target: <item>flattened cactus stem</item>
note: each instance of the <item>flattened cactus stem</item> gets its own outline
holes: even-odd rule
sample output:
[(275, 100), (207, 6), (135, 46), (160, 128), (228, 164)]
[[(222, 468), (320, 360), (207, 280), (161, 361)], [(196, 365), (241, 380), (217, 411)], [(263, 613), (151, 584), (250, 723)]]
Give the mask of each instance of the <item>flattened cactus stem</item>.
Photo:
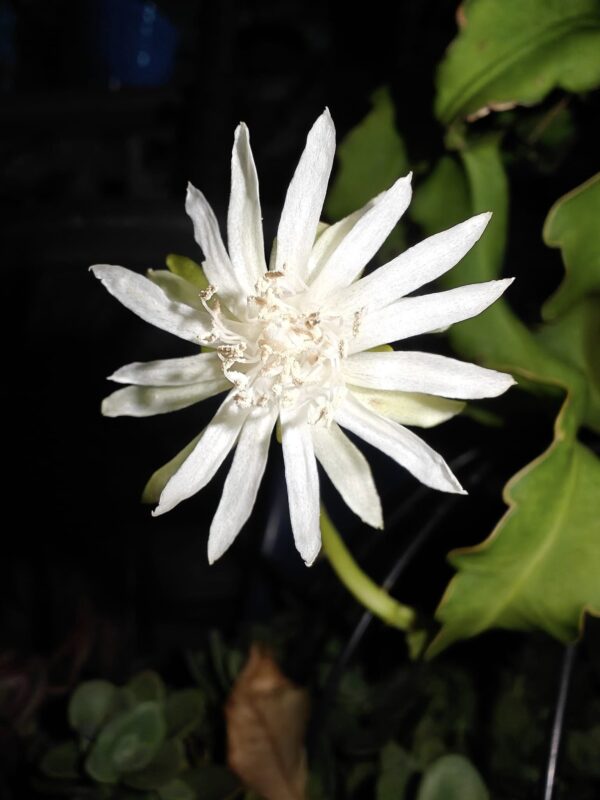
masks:
[(415, 610), (398, 602), (372, 580), (358, 565), (345, 545), (323, 506), (321, 506), (321, 528), (323, 549), (335, 573), (343, 584), (359, 603), (384, 622), (403, 631), (410, 631), (413, 627), (416, 620)]

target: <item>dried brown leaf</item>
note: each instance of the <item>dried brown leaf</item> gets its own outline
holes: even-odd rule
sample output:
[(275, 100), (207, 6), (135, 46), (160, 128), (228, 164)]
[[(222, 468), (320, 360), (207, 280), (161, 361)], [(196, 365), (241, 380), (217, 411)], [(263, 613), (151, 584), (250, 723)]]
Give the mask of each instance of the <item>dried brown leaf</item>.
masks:
[(285, 677), (268, 651), (255, 643), (251, 648), (247, 663), (236, 680), (225, 709), (228, 745), (228, 761), (230, 769), (237, 774), (244, 784), (267, 800), (304, 800), (306, 794), (307, 768), (304, 742), (309, 708), (308, 693)]

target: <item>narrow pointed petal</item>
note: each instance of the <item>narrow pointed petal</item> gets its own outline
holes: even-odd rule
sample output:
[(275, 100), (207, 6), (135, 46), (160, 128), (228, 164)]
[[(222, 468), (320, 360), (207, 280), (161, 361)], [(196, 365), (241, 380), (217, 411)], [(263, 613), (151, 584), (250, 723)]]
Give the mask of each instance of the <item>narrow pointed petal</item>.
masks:
[(150, 281), (161, 288), (170, 300), (190, 306), (201, 311), (202, 314), (206, 314), (199, 295), (199, 289), (183, 278), (167, 270), (160, 269), (158, 270), (148, 269), (147, 276)]
[(215, 214), (202, 192), (197, 189), (190, 183), (187, 190), (186, 203), (186, 210), (193, 223), (195, 240), (200, 247), (206, 260), (203, 264), (204, 272), (210, 284), (215, 287), (221, 300), (239, 317), (243, 310), (241, 303), (242, 295), (242, 289), (224, 245)]
[(349, 352), (354, 353), (421, 334), (428, 333), (478, 315), (499, 298), (514, 279), (510, 278), (468, 285), (441, 292), (401, 299), (381, 310), (372, 312), (362, 319), (359, 332), (349, 343)]
[(174, 456), (167, 462), (160, 467), (151, 475), (144, 488), (141, 499), (142, 503), (151, 504), (158, 503), (163, 490), (170, 479), (191, 453), (200, 439), (203, 432), (201, 432)]
[(160, 288), (145, 277), (120, 266), (112, 265), (96, 265), (90, 268), (94, 275), (102, 282), (106, 289), (126, 307), (145, 321), (159, 328), (196, 344), (202, 344), (210, 333), (211, 327), (210, 318), (207, 314), (171, 300)]
[(415, 434), (394, 422), (374, 414), (350, 394), (344, 403), (336, 412), (335, 418), (339, 425), (349, 430), (396, 461), (410, 472), (422, 483), (434, 489), (446, 492), (464, 494), (466, 493), (442, 457)]
[(434, 235), (415, 245), (385, 265), (346, 288), (336, 298), (336, 307), (339, 313), (350, 313), (361, 308), (367, 312), (382, 308), (443, 275), (460, 261), (480, 238), (491, 217), (491, 213), (483, 213), (469, 219), (447, 230)]
[(228, 245), (230, 257), (236, 274), (247, 295), (253, 293), (253, 287), (266, 270), (261, 211), (257, 173), (250, 145), (248, 128), (242, 122), (235, 131), (231, 170), (231, 190), (228, 214)]
[(336, 249), (356, 224), (378, 201), (386, 193), (384, 192), (372, 199), (361, 208), (335, 223), (327, 227), (318, 237), (311, 252), (308, 269), (308, 283), (312, 282), (331, 257)]
[(231, 466), (225, 482), (221, 499), (211, 525), (208, 544), (208, 561), (212, 564), (228, 549), (251, 514), (266, 466), (271, 436), (276, 419), (276, 412), (260, 410), (248, 417), (242, 429)]
[(185, 386), (201, 382), (219, 380), (223, 378), (222, 364), (217, 354), (210, 352), (192, 356), (147, 362), (136, 362), (123, 366), (110, 376), (109, 380), (119, 383), (147, 386)]
[(288, 189), (278, 229), (277, 240), (276, 270), (280, 271), (287, 270), (289, 274), (297, 276), (304, 281), (307, 277), (309, 256), (313, 245), (325, 197), (335, 151), (335, 129), (329, 112), (327, 108), (316, 121), (308, 135), (306, 146)]
[(380, 499), (374, 483), (370, 467), (365, 457), (336, 424), (332, 423), (329, 428), (317, 425), (312, 427), (312, 436), (316, 456), (335, 487), (351, 510), (366, 523), (376, 528), (383, 528), (383, 519)]
[(310, 289), (311, 295), (325, 298), (332, 292), (346, 287), (353, 282), (382, 245), (410, 203), (412, 173), (394, 182), (393, 186), (374, 202), (371, 208), (361, 217), (335, 250), (327, 262), (315, 277)]
[(375, 389), (396, 390), (407, 392), (417, 392), (451, 398), (466, 399), (475, 399), (499, 396), (515, 383), (511, 375), (435, 354), (409, 351), (397, 352), (363, 352), (352, 356), (344, 362), (344, 374), (348, 383)]
[(300, 419), (298, 414), (282, 408), (281, 416), (283, 453), (291, 524), (296, 546), (308, 567), (313, 563), (319, 552), (321, 545), (319, 491), (318, 473), (310, 427)]
[(153, 512), (153, 517), (167, 512), (181, 502), (201, 490), (213, 477), (234, 445), (249, 413), (247, 409), (241, 409), (234, 403), (231, 393), (222, 404), (202, 435), (196, 447), (168, 482), (162, 493), (158, 507)]
[(207, 381), (190, 385), (178, 386), (130, 386), (116, 391), (103, 400), (101, 409), (104, 416), (111, 417), (125, 416), (144, 417), (171, 412), (182, 409), (227, 390), (231, 388), (231, 383), (222, 376), (217, 380)]
[(457, 400), (451, 400), (441, 397), (416, 393), (371, 389), (349, 384), (348, 388), (358, 401), (377, 414), (388, 418), (400, 424), (425, 428), (433, 427), (450, 419), (463, 411), (465, 403)]

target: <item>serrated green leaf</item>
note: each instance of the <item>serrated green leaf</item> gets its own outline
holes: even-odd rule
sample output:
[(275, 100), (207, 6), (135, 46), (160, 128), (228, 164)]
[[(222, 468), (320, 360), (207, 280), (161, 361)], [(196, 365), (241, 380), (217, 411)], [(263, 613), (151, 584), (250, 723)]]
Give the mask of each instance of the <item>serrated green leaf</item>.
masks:
[(143, 790), (159, 789), (175, 779), (186, 765), (184, 746), (180, 740), (172, 739), (164, 742), (153, 759), (144, 769), (126, 773), (123, 777), (123, 782), (133, 788)]
[(93, 779), (102, 783), (116, 783), (122, 774), (144, 768), (153, 760), (161, 746), (165, 736), (165, 721), (160, 707), (156, 702), (146, 701), (112, 719), (101, 731), (92, 748), (85, 763), (86, 770)]
[(205, 703), (203, 693), (197, 689), (184, 689), (173, 693), (168, 697), (165, 708), (165, 715), (167, 727), (167, 736), (172, 737), (184, 738), (194, 731), (204, 719), (205, 711)]
[(582, 92), (595, 88), (600, 82), (600, 2), (594, 0), (465, 0), (460, 11), (462, 27), (439, 68), (437, 79), (436, 115), (446, 125), (459, 118), (480, 116), (494, 109), (510, 107), (516, 104), (532, 105), (540, 101), (553, 89), (560, 88), (574, 92)]
[[(492, 219), (480, 240), (457, 266), (444, 275), (440, 281), (442, 288), (449, 289), (467, 284), (496, 279), (501, 276), (506, 243), (509, 195), (508, 184), (501, 156), (498, 136), (489, 136), (472, 143), (460, 153), (460, 161), (446, 157), (441, 160), (426, 181), (417, 190), (412, 212), (413, 219), (422, 226), (426, 234), (434, 234), (476, 213), (493, 211)], [(482, 314), (453, 326), (448, 334), (454, 349), (465, 358), (498, 369), (519, 374), (540, 383), (560, 384), (584, 393), (582, 374), (549, 351), (542, 344), (512, 311), (508, 300), (502, 297)]]
[(600, 360), (598, 356), (600, 349), (600, 297), (594, 296), (585, 299), (573, 306), (562, 316), (554, 322), (543, 325), (536, 334), (537, 340), (543, 345), (544, 349), (581, 374), (582, 380), (577, 387), (578, 391), (585, 394), (585, 401), (581, 419), (581, 423), (600, 433)]
[(154, 472), (148, 481), (143, 491), (141, 501), (148, 504), (157, 503), (164, 488), (171, 477), (179, 468), (191, 453), (200, 439), (202, 431), (178, 453), (169, 461)]
[(68, 717), (70, 726), (86, 739), (92, 739), (109, 716), (112, 710), (117, 690), (112, 683), (102, 680), (94, 680), (85, 682), (79, 685), (71, 697), (68, 708)]
[(68, 741), (57, 745), (48, 750), (44, 755), (41, 761), (40, 766), (41, 771), (46, 775), (53, 778), (66, 779), (77, 778), (80, 774), (78, 766), (79, 760), (79, 751), (74, 741)]
[[(362, 121), (348, 133), (339, 145), (337, 151), (338, 167), (325, 204), (325, 214), (336, 222), (364, 205), (377, 195), (391, 186), (395, 180), (409, 172), (408, 158), (403, 140), (396, 129), (394, 105), (387, 88), (381, 88), (372, 95), (372, 109)], [(397, 225), (383, 247), (381, 257), (383, 261), (404, 249), (405, 241), (402, 228)]]
[(207, 288), (209, 283), (201, 266), (188, 257), (175, 254), (169, 254), (166, 259), (166, 264), (170, 272), (182, 278), (195, 287), (199, 291)]
[(561, 249), (566, 271), (565, 277), (560, 287), (545, 303), (542, 310), (544, 318), (551, 320), (555, 319), (588, 294), (600, 291), (600, 172), (586, 182), (559, 199), (550, 210), (543, 229), (543, 237), (546, 244), (551, 247), (557, 247)]
[(154, 670), (146, 670), (137, 674), (128, 682), (127, 687), (132, 693), (138, 702), (151, 701), (155, 701), (160, 704), (164, 703), (166, 694), (165, 687), (161, 677)]
[(376, 786), (376, 800), (404, 800), (409, 782), (416, 769), (415, 763), (410, 754), (395, 742), (389, 742), (383, 749), (380, 756), (380, 772)]
[(420, 785), (417, 800), (489, 800), (490, 796), (480, 775), (473, 765), (463, 756), (455, 754), (444, 755), (430, 767), (425, 774)]
[(443, 627), (429, 649), (428, 655), (433, 656), (456, 640), (474, 636), (489, 628), (498, 627), (516, 630), (542, 629), (561, 641), (573, 641), (579, 633), (585, 611), (600, 612), (600, 546), (600, 460), (575, 438), (578, 415), (569, 397), (557, 419), (554, 442), (548, 450), (511, 479), (505, 490), (505, 499), (510, 508), (489, 538), (479, 545), (450, 553), (450, 561), (458, 572), (449, 585), (436, 614)]

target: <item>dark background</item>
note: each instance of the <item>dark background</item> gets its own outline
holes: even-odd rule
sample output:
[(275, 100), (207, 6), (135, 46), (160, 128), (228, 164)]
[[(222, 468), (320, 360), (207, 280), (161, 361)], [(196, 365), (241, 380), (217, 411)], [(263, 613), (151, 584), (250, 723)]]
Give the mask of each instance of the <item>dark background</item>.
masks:
[[(287, 602), (305, 609), (296, 663), (287, 666), (300, 679), (309, 671), (317, 621), (326, 635), (351, 631), (358, 611), (323, 563), (307, 571), (290, 544), (279, 450), (275, 443), (255, 513), (226, 557), (212, 569), (206, 563), (207, 529), (219, 498), (223, 469), (206, 490), (157, 520), (138, 501), (147, 477), (197, 434), (216, 406), (210, 402), (166, 416), (138, 420), (101, 418), (99, 401), (112, 389), (104, 377), (124, 363), (185, 354), (187, 345), (139, 321), (108, 295), (87, 271), (92, 263), (116, 263), (138, 270), (161, 267), (169, 251), (199, 257), (183, 204), (188, 179), (203, 189), (222, 220), (228, 199), (230, 150), (235, 126), (241, 118), (249, 125), (260, 181), (267, 242), (273, 235), (284, 194), (308, 130), (325, 105), (330, 107), (340, 138), (366, 115), (372, 91), (390, 85), (411, 159), (416, 165), (443, 152), (443, 132), (432, 116), (435, 67), (455, 33), (455, 0), (372, 0), (353, 13), (347, 2), (199, 2), (132, 3), (152, 11), (147, 26), (166, 25), (174, 43), (172, 63), (149, 33), (142, 47), (115, 10), (115, 2), (0, 2), (0, 166), (1, 260), (5, 319), (3, 400), (4, 514), (1, 576), (0, 647), (4, 659), (49, 664), (65, 685), (80, 676), (107, 675), (119, 680), (146, 662), (173, 669), (173, 653), (201, 642), (209, 626), (233, 632), (245, 619), (267, 621)], [(452, 547), (482, 540), (502, 513), (501, 488), (509, 476), (548, 445), (557, 404), (549, 401), (546, 417), (534, 401), (513, 393), (490, 406), (512, 420), (504, 430), (484, 429), (468, 419), (458, 419), (424, 435), (455, 467), (471, 493), (469, 501), (451, 500), (403, 582), (401, 597), (432, 612), (450, 575), (444, 555)], [(573, 104), (579, 134), (559, 176), (531, 175), (526, 165), (513, 167), (516, 231), (511, 247), (531, 270), (516, 291), (515, 302), (529, 320), (560, 278), (560, 256), (544, 251), (537, 233), (554, 199), (587, 177), (598, 124), (589, 103)], [(386, 535), (366, 530), (330, 498), (345, 537), (374, 578), (383, 575), (443, 499), (364, 447), (373, 464), (388, 523)], [(404, 652), (398, 637), (381, 630), (371, 652)], [(136, 65), (141, 48), (159, 68), (151, 81)], [(498, 656), (506, 641), (494, 634), (485, 641)]]

